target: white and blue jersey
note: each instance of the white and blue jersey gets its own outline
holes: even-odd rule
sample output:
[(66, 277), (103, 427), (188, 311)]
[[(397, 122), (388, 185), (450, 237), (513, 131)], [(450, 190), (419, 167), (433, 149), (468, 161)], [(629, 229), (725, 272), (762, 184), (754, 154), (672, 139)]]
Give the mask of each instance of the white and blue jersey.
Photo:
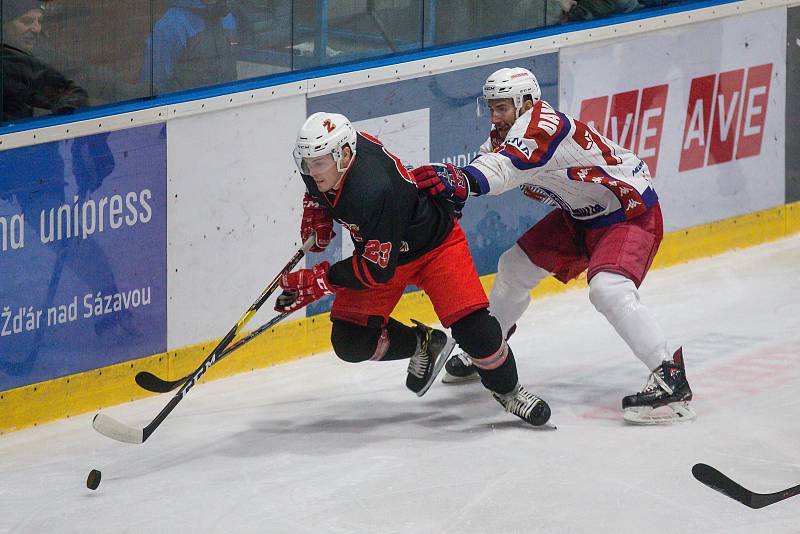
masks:
[(598, 228), (637, 217), (658, 202), (647, 164), (629, 150), (604, 137), (591, 127), (553, 108), (540, 99), (534, 107), (516, 120), (502, 144), (495, 142), (493, 151), (491, 137), (481, 148), (480, 155), (464, 169), (478, 185), (479, 190), (472, 193), (497, 195), (517, 187), (534, 200), (563, 209), (574, 219), (591, 228)]

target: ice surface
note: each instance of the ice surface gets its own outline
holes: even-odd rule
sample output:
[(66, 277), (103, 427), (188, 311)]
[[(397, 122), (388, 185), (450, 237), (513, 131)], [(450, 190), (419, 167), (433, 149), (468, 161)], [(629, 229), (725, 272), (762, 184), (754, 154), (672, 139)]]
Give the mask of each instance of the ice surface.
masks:
[[(404, 388), (405, 362), (346, 364), (327, 354), (196, 387), (145, 445), (124, 445), (93, 432), (90, 414), (0, 437), (0, 533), (72, 532), (451, 533), (800, 533), (800, 496), (754, 511), (696, 482), (689, 471), (695, 462), (709, 463), (754, 492), (773, 492), (800, 482), (800, 236), (651, 273), (640, 292), (676, 345), (683, 344), (688, 377), (695, 393), (696, 421), (665, 427), (636, 427), (623, 424), (619, 407), (622, 396), (642, 388), (648, 373), (589, 303), (585, 288), (534, 302), (512, 340), (523, 384), (550, 402), (557, 431), (531, 429), (511, 417), (477, 384), (449, 386), (438, 383), (421, 400)], [(165, 395), (110, 409), (109, 414), (131, 425), (144, 426), (170, 398)], [(90, 469), (101, 469), (103, 479), (97, 492), (84, 487)]]

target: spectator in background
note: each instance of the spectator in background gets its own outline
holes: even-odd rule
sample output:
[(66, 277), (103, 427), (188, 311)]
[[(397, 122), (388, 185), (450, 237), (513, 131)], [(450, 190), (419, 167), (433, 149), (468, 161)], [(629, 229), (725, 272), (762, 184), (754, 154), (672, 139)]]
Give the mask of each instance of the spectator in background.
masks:
[(142, 70), (142, 80), (152, 82), (155, 94), (160, 94), (229, 82), (237, 79), (236, 58), (234, 53), (236, 25), (226, 0), (170, 0), (170, 7), (155, 24), (147, 42)]
[(32, 52), (41, 32), (42, 3), (34, 0), (3, 0), (2, 49), (2, 123), (27, 118), (46, 113), (68, 113), (87, 104), (87, 93), (80, 87), (43, 61), (34, 56)]
[(16, 48), (29, 52), (33, 49), (34, 44), (41, 32), (41, 21), (43, 10), (42, 2), (38, 0), (26, 1), (11, 0), (3, 3), (3, 42)]

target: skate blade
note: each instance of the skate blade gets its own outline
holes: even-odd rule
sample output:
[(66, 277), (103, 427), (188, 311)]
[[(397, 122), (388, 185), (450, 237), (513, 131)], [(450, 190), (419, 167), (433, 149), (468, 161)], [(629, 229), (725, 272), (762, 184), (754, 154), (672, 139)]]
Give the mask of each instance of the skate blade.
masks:
[(668, 405), (654, 409), (650, 407), (643, 407), (629, 408), (625, 409), (623, 417), (625, 422), (636, 425), (650, 425), (680, 423), (694, 419), (696, 414), (687, 401), (669, 403)]
[(452, 375), (445, 370), (444, 375), (442, 379), (442, 383), (454, 385), (455, 384), (460, 384), (473, 382), (481, 380), (479, 374), (476, 372), (464, 377), (460, 377)]
[(555, 424), (549, 421), (541, 425), (535, 426), (518, 418), (511, 420), (507, 420), (500, 422), (489, 423), (481, 426), (493, 430), (499, 430), (507, 428), (514, 429), (521, 429), (540, 432), (555, 431), (559, 428)]

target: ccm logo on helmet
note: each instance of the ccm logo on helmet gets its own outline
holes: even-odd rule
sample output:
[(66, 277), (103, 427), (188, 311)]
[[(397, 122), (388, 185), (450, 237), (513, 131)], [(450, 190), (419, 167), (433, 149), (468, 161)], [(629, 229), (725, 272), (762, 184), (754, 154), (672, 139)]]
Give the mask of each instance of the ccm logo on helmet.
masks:
[(331, 133), (336, 127), (336, 125), (332, 123), (330, 119), (325, 119), (322, 124), (326, 129), (328, 133)]

